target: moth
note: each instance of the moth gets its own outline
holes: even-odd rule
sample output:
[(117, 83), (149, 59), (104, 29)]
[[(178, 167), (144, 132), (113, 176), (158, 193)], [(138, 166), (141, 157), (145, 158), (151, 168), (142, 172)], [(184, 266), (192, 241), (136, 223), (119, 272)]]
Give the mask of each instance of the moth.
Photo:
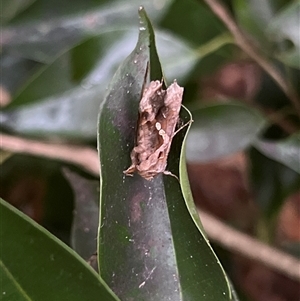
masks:
[(169, 154), (172, 140), (175, 134), (176, 126), (179, 120), (179, 114), (181, 107), (183, 92), (184, 89), (177, 84), (176, 79), (165, 91), (163, 88), (163, 83), (157, 80), (151, 81), (148, 87), (144, 89), (139, 106), (139, 113), (136, 140), (136, 144), (130, 155), (132, 164), (128, 169), (124, 171), (124, 175), (131, 175), (135, 172), (147, 180), (151, 180), (155, 176), (161, 173), (173, 175), (166, 170), (168, 154)]

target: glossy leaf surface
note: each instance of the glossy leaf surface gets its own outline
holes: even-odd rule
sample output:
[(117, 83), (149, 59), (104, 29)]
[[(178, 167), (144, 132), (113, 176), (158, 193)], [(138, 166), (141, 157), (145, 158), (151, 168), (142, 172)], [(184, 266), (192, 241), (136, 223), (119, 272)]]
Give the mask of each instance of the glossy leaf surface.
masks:
[(1, 24), (3, 25), (8, 22), (19, 14), (23, 11), (27, 9), (37, 0), (11, 0), (9, 1), (2, 1), (1, 4)]
[(253, 190), (256, 201), (264, 214), (264, 218), (271, 218), (276, 217), (283, 203), (288, 196), (299, 189), (300, 181), (300, 175), (295, 171), (265, 156), (255, 149), (251, 149), (250, 153), (251, 165), (251, 171)]
[(73, 249), (85, 260), (89, 260), (96, 251), (97, 249), (97, 233), (99, 218), (99, 208), (98, 204), (99, 194), (99, 182), (94, 180), (89, 180), (66, 168), (63, 171), (65, 176), (71, 184), (74, 194), (74, 203), (73, 219), (71, 233), (71, 244)]
[(260, 41), (262, 45), (266, 46), (270, 46), (268, 38), (266, 34), (265, 30), (274, 14), (274, 8), (272, 4), (269, 0), (233, 0), (233, 5), (236, 17), (241, 27), (254, 37)]
[[(1, 113), (1, 124), (6, 128), (19, 133), (41, 136), (49, 134), (58, 136), (83, 140), (93, 139), (96, 135), (96, 127), (98, 108), (104, 96), (107, 86), (117, 67), (121, 63), (134, 47), (136, 39), (136, 31), (115, 30), (84, 42), (63, 55), (42, 70), (38, 76), (33, 78), (13, 100), (10, 106)], [(159, 33), (158, 45), (161, 52), (167, 78), (173, 80), (176, 76), (179, 81), (184, 79), (194, 66), (198, 58), (196, 54), (179, 39), (169, 34)], [(76, 56), (81, 56), (80, 63), (71, 63)], [(78, 120), (86, 120), (79, 124)]]
[(217, 104), (204, 107), (193, 111), (193, 116), (194, 122), (187, 138), (187, 160), (190, 162), (204, 162), (216, 159), (229, 154), (243, 149), (249, 146), (256, 138), (258, 134), (262, 130), (266, 123), (263, 117), (255, 110), (249, 107), (239, 104), (230, 103), (226, 104)]
[(134, 24), (134, 19), (136, 8), (140, 5), (145, 4), (154, 17), (158, 18), (164, 11), (168, 5), (168, 1), (161, 1), (160, 6), (155, 6), (152, 1), (141, 1), (133, 0), (126, 2), (118, 0), (112, 1), (86, 1), (78, 0), (62, 2), (57, 0), (55, 4), (52, 3), (52, 10), (50, 9), (48, 1), (39, 0), (26, 13), (25, 17), (20, 16), (14, 23), (9, 26), (2, 28), (3, 45), (5, 50), (13, 51), (21, 56), (45, 63), (50, 63), (60, 54), (85, 40), (86, 38), (99, 35), (112, 30), (127, 28)]
[[(175, 136), (169, 156), (168, 170), (179, 176), (179, 160), (181, 160), (180, 180), (186, 186), (182, 189), (175, 177), (159, 174), (150, 182), (137, 175), (130, 178), (122, 173), (130, 164), (130, 152), (134, 146), (135, 132), (138, 114), (138, 106), (141, 96), (144, 80), (150, 81), (146, 74), (148, 68), (150, 80), (161, 79), (162, 75), (155, 47), (153, 30), (144, 10), (140, 10), (140, 34), (136, 48), (120, 67), (111, 82), (99, 115), (98, 144), (101, 166), (100, 207), (100, 218), (98, 256), (100, 274), (118, 296), (123, 300), (213, 300), (218, 301), (230, 299), (228, 285), (221, 266), (200, 229), (200, 223), (195, 215), (196, 210), (190, 204), (188, 209), (185, 198), (191, 197), (182, 156), (182, 143), (186, 130), (182, 130)], [(189, 114), (183, 109), (180, 117), (185, 123), (190, 120)]]
[(268, 31), (272, 36), (273, 40), (281, 42), (285, 40), (291, 40), (292, 44), (291, 48), (281, 47), (281, 51), (277, 54), (278, 58), (288, 65), (300, 69), (300, 48), (299, 27), (300, 1), (292, 1), (291, 3), (285, 6), (285, 8), (276, 15), (269, 24)]
[(46, 230), (34, 222), (22, 213), (1, 199), (0, 200), (0, 218), (1, 222), (0, 233), (1, 246), (0, 251), (0, 269), (1, 291), (1, 300), (5, 301), (20, 300), (43, 300), (47, 301), (58, 300), (101, 300), (106, 301), (118, 300), (112, 294), (107, 286), (101, 281), (96, 273), (73, 251), (56, 238)]
[(255, 141), (254, 145), (257, 149), (268, 157), (277, 161), (283, 164), (300, 174), (300, 133), (293, 135), (285, 140), (277, 141), (271, 141), (259, 140), (259, 139)]

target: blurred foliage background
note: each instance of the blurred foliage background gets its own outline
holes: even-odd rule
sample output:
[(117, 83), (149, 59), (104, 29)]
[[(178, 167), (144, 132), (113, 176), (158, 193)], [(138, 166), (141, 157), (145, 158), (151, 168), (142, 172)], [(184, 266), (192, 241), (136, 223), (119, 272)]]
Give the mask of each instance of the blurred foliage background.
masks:
[[(211, 11), (212, 1), (189, 0), (137, 1), (68, 0), (63, 1), (27, 0), (3, 0), (1, 20), (1, 77), (0, 118), (2, 134), (24, 138), (31, 145), (32, 139), (47, 142), (51, 145), (63, 144), (87, 146), (96, 149), (97, 116), (106, 88), (118, 66), (134, 47), (137, 39), (137, 8), (143, 4), (154, 26), (158, 51), (167, 80), (171, 82), (175, 78), (185, 88), (184, 103), (193, 113), (194, 124), (187, 140), (187, 158), (189, 175), (195, 203), (220, 219), (268, 244), (299, 257), (300, 193), (300, 116), (299, 103), (300, 81), (299, 73), (300, 65), (300, 2), (283, 0), (228, 0), (221, 2), (226, 6), (227, 19), (237, 23), (258, 54), (258, 58), (251, 55), (232, 34), (229, 28)], [(16, 152), (3, 137), (1, 141), (1, 197), (20, 209), (69, 244), (73, 217), (74, 193), (69, 182), (62, 173), (62, 167), (68, 166), (88, 179), (97, 179), (96, 175), (79, 166), (53, 156), (27, 152), (26, 147)], [(298, 283), (263, 266), (216, 246), (217, 253), (241, 295), (242, 300), (299, 300)], [(279, 75), (274, 81), (273, 70)]]

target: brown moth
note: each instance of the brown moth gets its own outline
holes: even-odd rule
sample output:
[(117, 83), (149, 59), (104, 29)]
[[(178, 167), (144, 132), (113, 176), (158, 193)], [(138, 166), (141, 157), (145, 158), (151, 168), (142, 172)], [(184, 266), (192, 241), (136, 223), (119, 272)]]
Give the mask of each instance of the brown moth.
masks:
[(183, 92), (183, 88), (179, 86), (175, 80), (165, 91), (162, 87), (162, 82), (158, 81), (151, 81), (148, 87), (144, 89), (142, 97), (139, 106), (139, 113), (136, 144), (131, 153), (131, 159), (132, 163), (130, 167), (123, 172), (127, 175), (131, 175), (136, 172), (145, 179), (150, 180), (159, 173), (172, 174), (166, 170), (167, 160), (171, 145), (172, 140), (175, 134), (175, 129), (179, 119), (179, 114), (181, 107)]

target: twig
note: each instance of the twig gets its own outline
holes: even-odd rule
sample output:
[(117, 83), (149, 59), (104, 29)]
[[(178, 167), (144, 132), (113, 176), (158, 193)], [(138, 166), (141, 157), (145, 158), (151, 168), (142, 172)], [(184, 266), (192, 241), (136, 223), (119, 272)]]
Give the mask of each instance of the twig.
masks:
[(15, 153), (29, 154), (32, 155), (50, 158), (67, 162), (83, 167), (86, 170), (99, 177), (99, 161), (98, 156), (96, 151), (91, 148), (81, 146), (73, 145), (68, 145), (58, 144), (43, 142), (12, 136), (5, 134), (0, 134), (0, 145), (1, 149)]
[(285, 253), (268, 246), (259, 241), (228, 226), (211, 215), (201, 210), (198, 210), (201, 220), (209, 238), (214, 241), (215, 241), (227, 249), (242, 254), (242, 255), (261, 263), (268, 267), (273, 269), (295, 280), (300, 281), (300, 261), (293, 257)]
[(267, 58), (263, 56), (257, 48), (253, 45), (242, 31), (238, 26), (234, 20), (231, 14), (227, 8), (217, 0), (204, 0), (210, 8), (219, 18), (223, 22), (234, 37), (237, 45), (255, 61), (267, 72), (290, 99), (299, 115), (300, 115), (300, 102), (299, 98), (294, 90), (286, 81), (281, 75), (276, 68), (274, 68)]
[[(199, 213), (206, 231), (210, 239), (217, 242), (226, 248), (241, 254), (264, 264), (269, 267), (286, 275), (292, 278), (300, 281), (300, 261), (280, 251), (274, 249), (247, 235), (243, 234), (221, 222), (209, 214), (202, 211)], [(86, 147), (74, 146), (70, 145), (54, 144), (25, 139), (4, 134), (0, 134), (0, 147), (7, 151), (51, 158), (57, 160), (61, 160), (78, 165), (95, 175), (99, 177), (99, 160), (96, 150)]]

